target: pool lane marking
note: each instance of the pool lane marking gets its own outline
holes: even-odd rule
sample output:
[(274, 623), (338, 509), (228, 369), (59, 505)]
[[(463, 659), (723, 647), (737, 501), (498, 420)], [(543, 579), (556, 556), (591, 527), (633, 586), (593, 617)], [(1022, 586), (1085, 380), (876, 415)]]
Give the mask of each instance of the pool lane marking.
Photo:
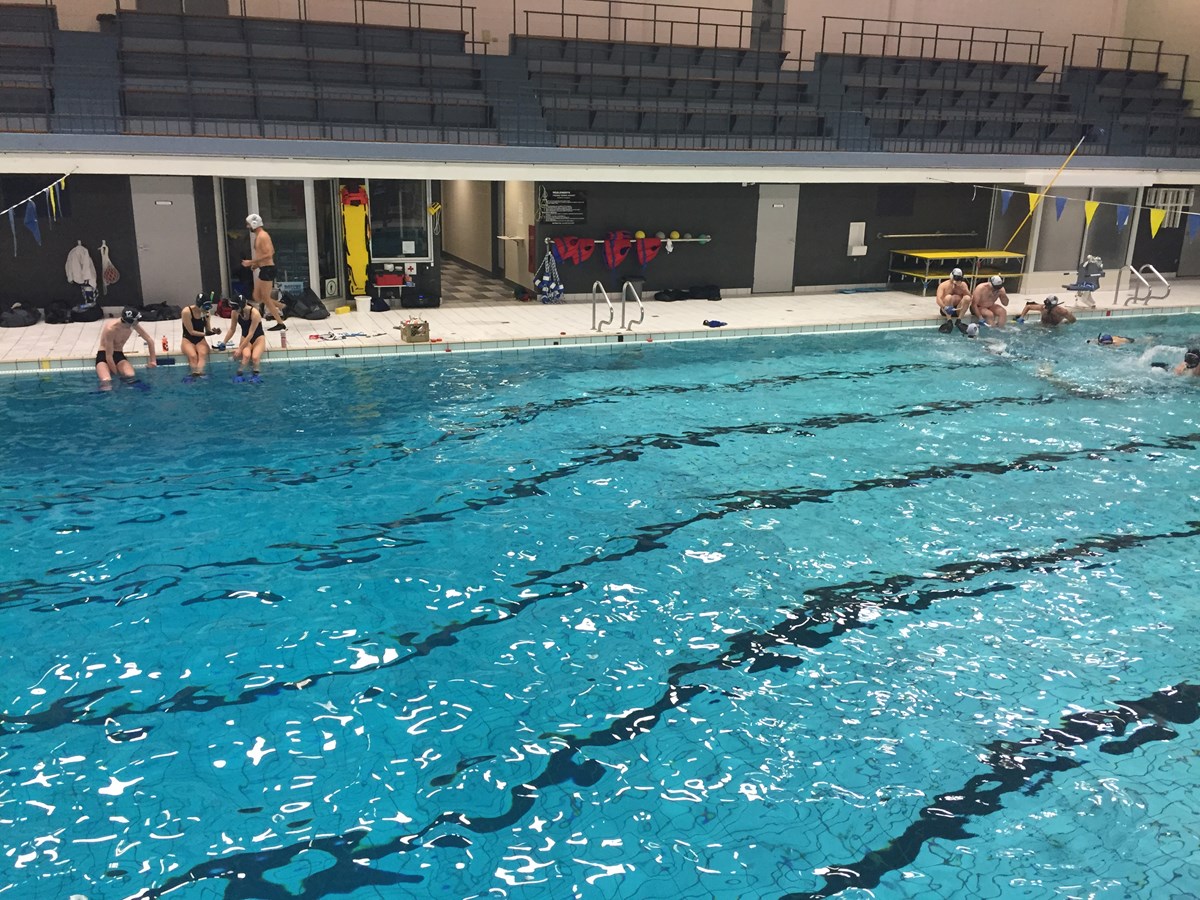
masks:
[[(530, 477), (518, 479), (492, 497), (465, 501), (462, 506), (433, 513), (423, 513), (381, 523), (370, 523), (373, 528), (391, 531), (417, 525), (446, 524), (461, 513), (494, 507), (544, 494), (543, 486), (554, 481), (573, 476), (592, 466), (636, 461), (647, 448), (673, 450), (688, 446), (702, 446), (711, 439), (729, 434), (815, 436), (806, 429), (831, 429), (852, 424), (876, 424), (899, 418), (913, 418), (944, 413), (959, 414), (977, 405), (991, 409), (1009, 404), (1022, 406), (1041, 405), (1055, 402), (1056, 397), (1044, 395), (982, 398), (976, 401), (938, 401), (876, 413), (833, 413), (790, 422), (773, 422), (705, 429), (677, 435), (662, 433), (634, 437), (613, 446), (601, 448), (594, 454), (575, 457), (568, 463)], [(375, 547), (383, 535), (380, 530), (340, 539), (321, 549), (340, 558), (344, 547), (366, 542)], [(418, 541), (389, 538), (398, 546), (410, 546)], [(339, 530), (361, 529), (364, 523), (338, 525)], [(274, 547), (291, 546), (277, 543)]]
[[(963, 786), (943, 793), (919, 811), (917, 819), (883, 847), (867, 851), (858, 861), (819, 867), (813, 872), (825, 880), (825, 886), (815, 891), (787, 893), (780, 900), (820, 900), (850, 889), (867, 890), (878, 887), (885, 876), (913, 864), (929, 840), (959, 841), (977, 836), (966, 830), (967, 821), (1000, 812), (1003, 796), (1021, 791), (1038, 776), (1050, 777), (1082, 767), (1085, 761), (1064, 754), (1109, 736), (1119, 739), (1098, 744), (1098, 752), (1115, 755), (1129, 754), (1145, 743), (1179, 738), (1179, 732), (1163, 723), (1194, 724), (1200, 716), (1200, 686), (1183, 682), (1135, 701), (1117, 701), (1116, 709), (1079, 712), (1062, 717), (1060, 726), (1043, 729), (1038, 735), (1019, 741), (996, 741), (987, 745), (987, 771), (971, 777)], [(1120, 741), (1133, 725), (1150, 720), (1153, 724), (1136, 730)], [(1044, 745), (1060, 753), (1023, 753)]]
[(705, 500), (717, 504), (717, 508), (698, 513), (684, 520), (639, 526), (634, 535), (613, 535), (605, 543), (633, 541), (631, 549), (602, 555), (595, 555), (548, 570), (533, 571), (529, 579), (511, 584), (513, 588), (522, 589), (542, 583), (547, 579), (565, 575), (580, 567), (616, 562), (646, 551), (666, 548), (666, 538), (696, 523), (723, 519), (728, 515), (763, 510), (789, 510), (805, 503), (825, 503), (839, 495), (885, 488), (907, 488), (948, 477), (967, 478), (980, 474), (1005, 475), (1015, 471), (1041, 471), (1053, 464), (1081, 458), (1103, 457), (1112, 454), (1130, 454), (1145, 450), (1168, 449), (1195, 449), (1200, 433), (1160, 438), (1158, 443), (1134, 440), (1112, 446), (1026, 454), (1006, 462), (961, 462), (950, 465), (936, 465), (913, 471), (859, 480), (836, 488), (793, 487), (769, 490), (736, 491), (708, 496)]
[[(1194, 449), (1200, 433), (1163, 438), (1160, 443), (1131, 441), (1109, 448), (1029, 454), (1005, 465), (994, 463), (966, 463), (953, 467), (934, 467), (914, 473), (870, 479), (839, 488), (792, 490), (791, 498), (772, 491), (766, 504), (758, 498), (762, 492), (741, 492), (731, 495), (740, 499), (739, 503), (725, 503), (723, 509), (699, 514), (682, 522), (642, 527), (632, 550), (569, 564), (554, 572), (536, 573), (536, 577), (513, 585), (516, 589), (544, 585), (548, 577), (565, 573), (578, 566), (618, 560), (642, 551), (663, 548), (662, 538), (695, 522), (718, 519), (728, 514), (766, 508), (788, 509), (805, 502), (827, 502), (828, 497), (841, 493), (885, 487), (905, 487), (926, 479), (971, 473), (1005, 474), (1015, 468), (1035, 468), (1037, 464), (1112, 453), (1123, 453), (1149, 449)], [(206, 711), (213, 708), (248, 704), (263, 696), (270, 696), (330, 677), (351, 673), (319, 673), (295, 682), (278, 682), (244, 693), (233, 699), (201, 694), (201, 686), (192, 686), (142, 711), (123, 709), (122, 714), (132, 715), (174, 711)], [(487, 626), (513, 617), (532, 603), (545, 597), (569, 595), (581, 589), (582, 582), (575, 580), (553, 585), (550, 591), (525, 597), (520, 601), (490, 604), (507, 612), (503, 619), (481, 616), (446, 627), (426, 637), (413, 652), (386, 666), (394, 665), (426, 655), (442, 643), (457, 643), (454, 634), (474, 627)], [(41, 713), (22, 715), (0, 715), (0, 732), (45, 730), (64, 724), (101, 724), (107, 715), (78, 720), (70, 710), (81, 703), (85, 710), (115, 687), (55, 701)]]
[[(668, 679), (670, 687), (652, 704), (630, 712), (601, 730), (580, 736), (551, 733), (542, 736), (559, 738), (565, 744), (551, 752), (540, 775), (510, 789), (511, 806), (504, 815), (476, 818), (453, 810), (439, 814), (418, 831), (368, 846), (361, 845), (370, 832), (361, 829), (258, 853), (230, 855), (218, 863), (203, 863), (155, 888), (148, 888), (134, 896), (139, 900), (154, 900), (185, 884), (219, 877), (248, 890), (255, 887), (278, 889), (263, 876), (268, 871), (288, 865), (294, 857), (307, 848), (323, 850), (339, 860), (381, 859), (419, 849), (429, 834), (442, 826), (455, 826), (477, 833), (491, 833), (516, 824), (532, 810), (542, 790), (570, 781), (586, 788), (602, 779), (607, 770), (595, 760), (576, 761), (575, 755), (585, 747), (611, 746), (635, 739), (655, 727), (665, 714), (712, 690), (708, 684), (679, 685), (680, 678), (708, 668), (735, 669), (747, 661), (746, 647), (756, 647), (755, 635), (744, 633), (728, 640), (731, 649), (706, 663), (672, 667)], [(1145, 535), (1103, 535), (1031, 556), (1004, 556), (980, 562), (947, 564), (920, 576), (896, 576), (877, 583), (867, 582), (846, 586), (860, 608), (914, 611), (927, 608), (937, 601), (1014, 589), (1014, 585), (990, 585), (970, 590), (914, 592), (917, 599), (912, 604), (894, 593), (898, 586), (933, 581), (961, 582), (994, 572), (1014, 572), (1040, 568), (1070, 559), (1146, 545), (1156, 540), (1200, 537), (1200, 521), (1194, 521), (1187, 530)], [(777, 632), (778, 642), (811, 648), (826, 645), (842, 633), (877, 623), (877, 619), (852, 619), (843, 606), (825, 611), (830, 619), (785, 620), (762, 636)], [(804, 660), (755, 651), (750, 673), (772, 668), (788, 669)], [(340, 884), (345, 891), (361, 885), (353, 878), (373, 869), (338, 866)], [(1152, 708), (1157, 694), (1146, 700), (1122, 705), (1122, 709)], [(819, 633), (811, 630), (833, 620), (840, 628)], [(871, 590), (885, 594), (880, 600), (859, 599)], [(802, 604), (793, 611), (798, 614), (813, 612)], [(805, 632), (810, 634), (801, 642), (796, 638)], [(321, 897), (307, 892), (299, 897)]]

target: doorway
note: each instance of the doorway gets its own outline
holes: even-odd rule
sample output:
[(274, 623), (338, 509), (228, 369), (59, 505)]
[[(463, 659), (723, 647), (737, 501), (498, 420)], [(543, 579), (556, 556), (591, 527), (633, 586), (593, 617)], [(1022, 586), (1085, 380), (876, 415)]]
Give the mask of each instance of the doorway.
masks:
[(768, 184), (759, 186), (759, 195), (753, 289), (753, 293), (792, 293), (794, 285), (793, 278), (795, 263), (799, 185)]

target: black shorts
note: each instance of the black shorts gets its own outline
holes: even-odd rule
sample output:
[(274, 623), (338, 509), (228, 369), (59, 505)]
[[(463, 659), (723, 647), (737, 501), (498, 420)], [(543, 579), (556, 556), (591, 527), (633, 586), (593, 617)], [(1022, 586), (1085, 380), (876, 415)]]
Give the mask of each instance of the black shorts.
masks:
[(276, 267), (272, 265), (270, 266), (263, 266), (258, 269), (257, 277), (260, 281), (267, 282), (274, 282), (276, 275)]
[[(112, 353), (112, 362), (114, 366), (127, 359), (122, 351), (119, 350)], [(97, 352), (96, 359), (95, 361), (97, 364), (105, 362), (105, 352), (102, 350)]]

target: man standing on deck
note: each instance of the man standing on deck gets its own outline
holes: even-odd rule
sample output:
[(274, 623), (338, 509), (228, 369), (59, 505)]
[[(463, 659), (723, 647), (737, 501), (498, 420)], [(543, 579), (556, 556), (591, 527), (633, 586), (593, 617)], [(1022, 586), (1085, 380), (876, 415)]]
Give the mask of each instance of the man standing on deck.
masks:
[(276, 323), (268, 330), (275, 331), (287, 329), (283, 322), (284, 316), (282, 309), (273, 295), (273, 288), (276, 274), (273, 241), (263, 226), (263, 220), (258, 214), (252, 213), (245, 219), (251, 235), (251, 259), (242, 259), (242, 266), (251, 269), (253, 274), (253, 300), (267, 310)]

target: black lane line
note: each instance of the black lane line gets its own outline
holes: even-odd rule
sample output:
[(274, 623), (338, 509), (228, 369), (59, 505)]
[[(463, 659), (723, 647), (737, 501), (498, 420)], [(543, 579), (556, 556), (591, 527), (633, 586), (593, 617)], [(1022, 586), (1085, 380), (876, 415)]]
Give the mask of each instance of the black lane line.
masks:
[[(1148, 449), (1192, 449), (1200, 433), (1180, 436), (1169, 436), (1154, 443), (1134, 440), (1108, 448), (1029, 454), (1005, 464), (986, 462), (963, 464), (952, 468), (939, 466), (899, 475), (862, 480), (839, 488), (797, 488), (774, 491), (742, 492), (710, 498), (716, 501), (722, 496), (734, 498), (720, 503), (718, 508), (681, 521), (641, 527), (631, 549), (619, 553), (593, 557), (565, 565), (554, 571), (530, 572), (534, 577), (511, 585), (518, 590), (551, 583), (551, 591), (513, 603), (479, 602), (507, 611), (504, 620), (482, 615), (444, 628), (424, 640), (428, 646), (457, 641), (457, 633), (468, 628), (486, 626), (511, 618), (542, 596), (557, 596), (566, 585), (570, 594), (582, 583), (577, 580), (552, 582), (553, 577), (565, 575), (578, 567), (619, 560), (634, 554), (664, 548), (666, 537), (696, 522), (718, 520), (727, 515), (755, 509), (789, 509), (807, 502), (826, 502), (838, 494), (909, 486), (937, 478), (954, 476), (966, 478), (976, 474), (1002, 474), (1015, 470), (1039, 470), (1053, 463), (1081, 457), (1096, 458), (1112, 453), (1132, 453)], [(347, 673), (317, 673), (296, 682), (282, 682), (244, 693), (234, 698), (201, 694), (203, 686), (192, 686), (142, 712), (184, 710), (197, 711), (252, 702), (259, 697), (296, 689), (295, 685)], [(39, 722), (60, 723), (61, 713), (54, 704), (44, 712), (25, 716), (0, 715), (0, 733), (16, 730), (40, 730)], [(385, 666), (392, 666), (424, 654), (416, 651)], [(110, 714), (137, 714), (126, 703)], [(78, 724), (96, 724), (97, 716)], [(377, 670), (364, 668), (359, 674)]]
[(596, 466), (637, 461), (647, 449), (677, 450), (687, 446), (718, 447), (717, 439), (731, 435), (766, 435), (787, 434), (804, 437), (814, 436), (817, 430), (828, 430), (855, 424), (879, 424), (894, 419), (914, 418), (945, 413), (958, 414), (975, 406), (983, 407), (1043, 405), (1056, 402), (1053, 396), (1029, 396), (995, 397), (965, 402), (940, 401), (875, 413), (831, 413), (791, 422), (769, 422), (717, 427), (676, 434), (654, 433), (633, 437), (613, 445), (593, 448), (591, 452), (574, 458), (567, 464), (518, 480), (489, 497), (464, 500), (462, 506), (435, 513), (416, 514), (383, 523), (352, 523), (339, 526), (342, 531), (370, 527), (374, 531), (333, 541), (327, 549), (379, 540), (391, 531), (409, 526), (446, 522), (465, 511), (476, 511), (546, 494), (543, 486)]
[[(466, 433), (447, 433), (436, 439), (434, 443), (452, 440), (474, 440), (486, 431), (529, 424), (541, 415), (618, 401), (666, 394), (685, 395), (700, 392), (707, 394), (718, 393), (743, 393), (763, 387), (784, 387), (815, 381), (866, 381), (895, 374), (940, 368), (937, 364), (923, 362), (888, 365), (876, 370), (849, 372), (844, 370), (832, 369), (809, 373), (799, 373), (751, 378), (740, 381), (683, 385), (671, 384), (656, 384), (633, 387), (624, 386), (598, 393), (564, 398), (553, 401), (498, 407), (500, 418), (480, 425), (462, 426), (472, 429)], [(987, 368), (987, 363), (983, 365), (970, 365), (965, 368)]]
[[(780, 643), (811, 648), (825, 645), (842, 632), (876, 625), (875, 616), (865, 619), (841, 609), (826, 610), (820, 618), (801, 605), (793, 610), (796, 616), (806, 615), (807, 619), (789, 619), (765, 634), (761, 643), (744, 634), (729, 638), (730, 649), (709, 662), (673, 667), (666, 690), (657, 700), (610, 723), (606, 728), (584, 735), (545, 733), (540, 738), (561, 740), (563, 745), (550, 753), (543, 771), (534, 779), (510, 789), (511, 808), (500, 816), (472, 817), (457, 811), (444, 811), (417, 832), (367, 846), (368, 831), (351, 831), (331, 838), (297, 844), (266, 853), (230, 855), (218, 863), (203, 863), (138, 897), (153, 900), (186, 883), (213, 878), (227, 879), (230, 886), (252, 888), (262, 882), (264, 891), (279, 889), (264, 877), (267, 871), (288, 865), (295, 855), (311, 846), (338, 857), (374, 859), (405, 853), (438, 839), (429, 835), (446, 825), (477, 833), (492, 833), (516, 824), (532, 810), (541, 790), (570, 782), (586, 787), (596, 784), (607, 770), (595, 760), (574, 758), (586, 747), (606, 747), (635, 739), (655, 727), (666, 713), (715, 688), (704, 684), (681, 685), (680, 678), (705, 669), (733, 669), (750, 660), (752, 672), (778, 667), (786, 671), (803, 660), (771, 653), (768, 647)], [(919, 611), (937, 602), (958, 597), (981, 596), (1014, 587), (1010, 585), (990, 585), (975, 589), (903, 591), (911, 583), (944, 581), (952, 584), (990, 573), (1048, 569), (1067, 560), (1146, 545), (1159, 540), (1200, 537), (1200, 521), (1194, 521), (1187, 530), (1141, 536), (1104, 535), (1028, 557), (1008, 556), (983, 562), (947, 564), (924, 576), (896, 576), (874, 584), (863, 582), (846, 587), (858, 614), (865, 609)], [(322, 895), (306, 892), (298, 894), (262, 893), (264, 900), (315, 900)], [(839, 631), (809, 632), (830, 621), (845, 623)], [(842, 601), (836, 587), (820, 597), (827, 601)], [(226, 897), (260, 897), (255, 893), (230, 895)], [(1140, 708), (1157, 709), (1154, 699)], [(1125, 704), (1123, 708), (1139, 708), (1136, 704)]]
[[(969, 820), (1001, 811), (1005, 795), (1038, 790), (1050, 777), (1084, 766), (1084, 761), (1055, 751), (1078, 751), (1090, 743), (1106, 737), (1121, 738), (1139, 722), (1154, 722), (1131, 733), (1126, 739), (1102, 742), (1096, 749), (1105, 754), (1125, 755), (1150, 742), (1172, 740), (1180, 734), (1164, 723), (1193, 725), (1200, 716), (1200, 686), (1183, 682), (1135, 701), (1117, 701), (1117, 709), (1082, 712), (1063, 717), (1059, 727), (1044, 729), (1040, 734), (1018, 742), (998, 741), (988, 745), (987, 771), (971, 777), (962, 787), (941, 794), (919, 812), (919, 818), (881, 848), (871, 850), (855, 862), (824, 867), (825, 886), (815, 891), (787, 893), (780, 900), (819, 900), (852, 888), (866, 890), (878, 887), (885, 876), (913, 865), (926, 843), (938, 839), (960, 841), (976, 836), (966, 828)], [(1044, 745), (1050, 752), (1026, 753)]]
[[(447, 423), (447, 427), (465, 428), (471, 431), (445, 432), (432, 440), (428, 447), (433, 447), (445, 441), (476, 439), (486, 431), (528, 424), (543, 414), (657, 394), (687, 394), (699, 391), (711, 394), (715, 391), (741, 393), (758, 387), (783, 386), (829, 379), (862, 381), (897, 373), (937, 368), (931, 363), (894, 364), (875, 371), (850, 373), (832, 370), (813, 373), (763, 377), (730, 384), (650, 385), (640, 388), (623, 388), (598, 395), (568, 398), (546, 403), (501, 407), (502, 419), (482, 425)], [(66, 504), (102, 502), (123, 503), (131, 499), (143, 499), (148, 501), (179, 500), (192, 504), (198, 490), (217, 493), (268, 493), (278, 490), (274, 484), (295, 485), (322, 480), (310, 472), (297, 473), (290, 469), (256, 466), (249, 469), (244, 480), (235, 485), (216, 483), (196, 489), (197, 478), (203, 482), (206, 474), (222, 475), (226, 473), (150, 474), (138, 481), (139, 487), (154, 485), (179, 485), (178, 489), (153, 496), (104, 496), (103, 491), (108, 484), (103, 482), (66, 494), (57, 494), (55, 500), (32, 498), (21, 501), (21, 505), (7, 504), (6, 513), (47, 512)], [(327, 468), (340, 476), (370, 469), (389, 460), (374, 460), (363, 464), (348, 460), (332, 464)], [(411, 456), (424, 448), (415, 448), (401, 441), (384, 441), (372, 445), (394, 452), (391, 460)]]
[(696, 523), (719, 520), (731, 515), (760, 510), (788, 510), (806, 503), (825, 503), (840, 495), (886, 488), (905, 488), (945, 478), (968, 478), (981, 474), (1004, 475), (1012, 471), (1053, 471), (1054, 464), (1082, 458), (1103, 458), (1111, 454), (1131, 454), (1146, 450), (1169, 449), (1193, 449), (1200, 440), (1200, 432), (1187, 435), (1162, 438), (1158, 442), (1131, 440), (1114, 446), (1053, 452), (1043, 451), (1023, 455), (1007, 462), (967, 462), (950, 465), (938, 465), (912, 471), (851, 482), (840, 487), (820, 488), (793, 487), (770, 490), (740, 491), (706, 497), (716, 507), (683, 520), (640, 526), (635, 534), (611, 537), (605, 543), (631, 542), (629, 549), (604, 555), (596, 555), (562, 565), (556, 569), (530, 571), (531, 578), (512, 584), (513, 588), (521, 589), (564, 575), (578, 568), (623, 560), (641, 553), (666, 548), (665, 538)]
[(480, 616), (447, 625), (422, 639), (412, 632), (396, 636), (397, 643), (407, 648), (409, 653), (393, 661), (357, 669), (315, 673), (293, 681), (281, 681), (244, 691), (232, 697), (206, 692), (204, 685), (191, 685), (171, 696), (148, 706), (135, 708), (127, 701), (102, 712), (94, 712), (91, 708), (108, 694), (121, 688), (115, 685), (83, 694), (70, 695), (57, 699), (42, 711), (24, 714), (0, 714), (0, 734), (19, 734), (45, 731), (64, 725), (104, 726), (109, 719), (184, 712), (198, 713), (250, 704), (262, 699), (304, 689), (324, 680), (343, 678), (355, 679), (394, 668), (427, 656), (439, 648), (458, 644), (460, 632), (505, 621), (529, 606), (542, 600), (567, 597), (586, 588), (582, 582), (562, 584), (541, 593), (531, 593), (500, 608), (508, 614), (504, 617)]

